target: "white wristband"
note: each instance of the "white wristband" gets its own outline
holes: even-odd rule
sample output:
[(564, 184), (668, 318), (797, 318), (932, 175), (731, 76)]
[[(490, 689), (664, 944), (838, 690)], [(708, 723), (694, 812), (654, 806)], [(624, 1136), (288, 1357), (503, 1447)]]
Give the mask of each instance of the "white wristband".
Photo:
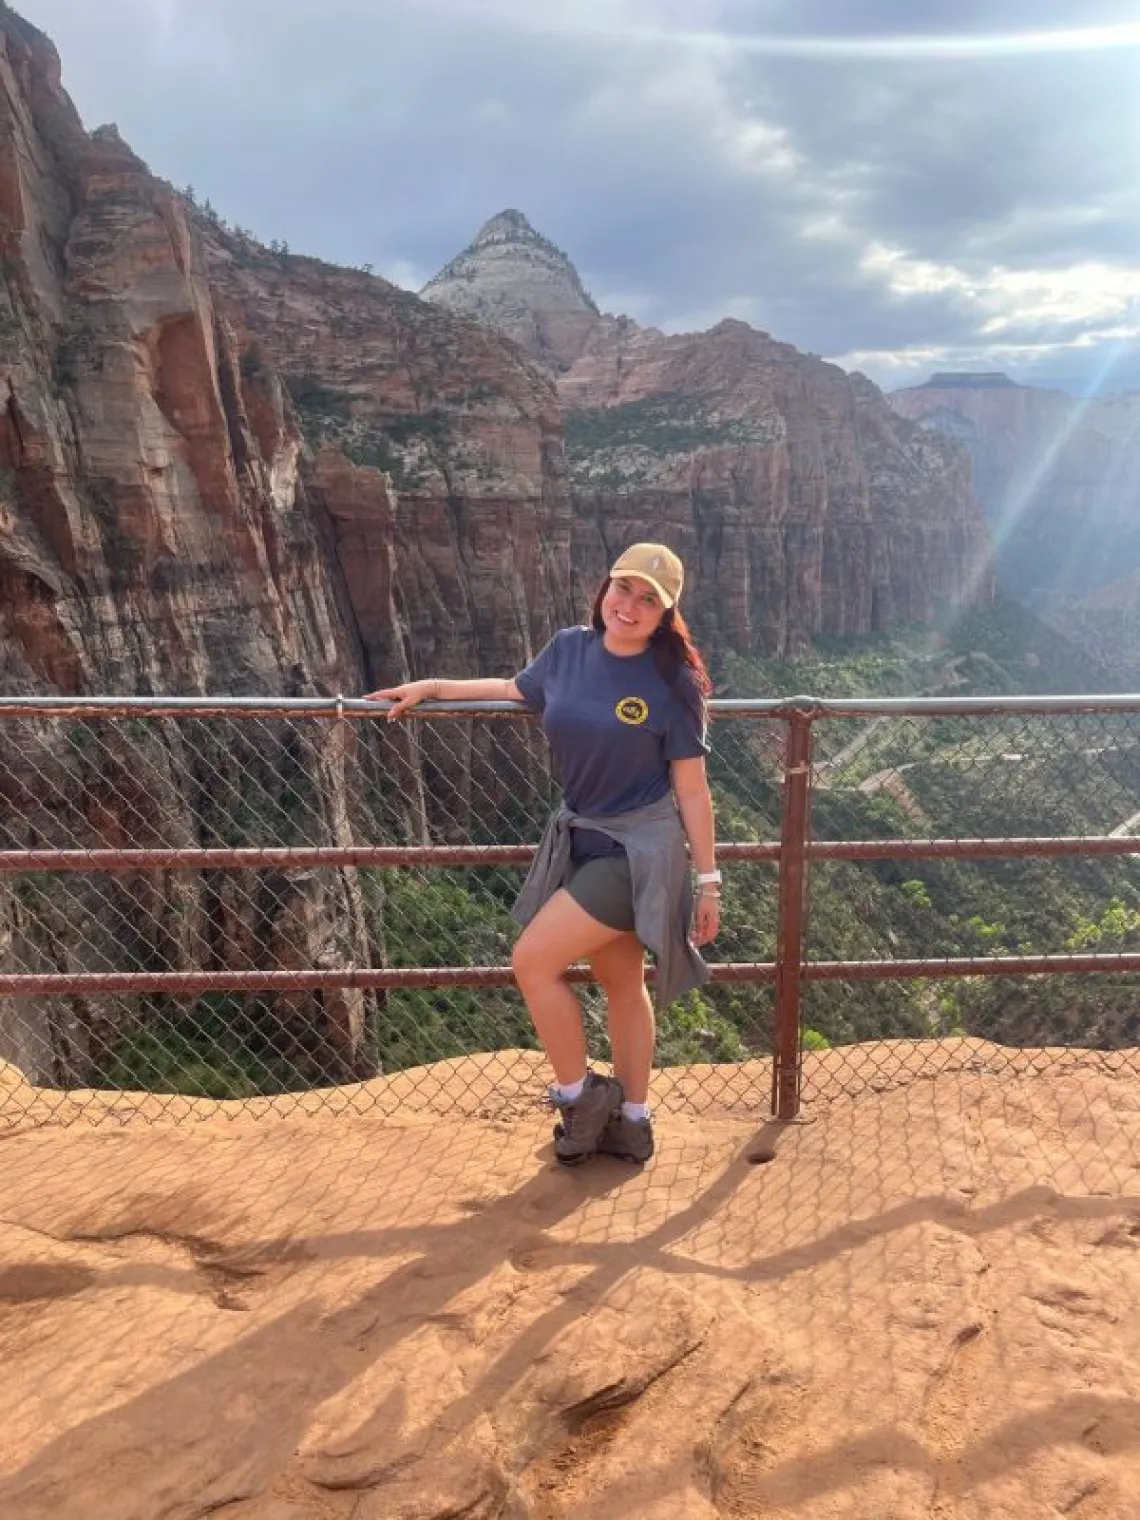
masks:
[(698, 873), (696, 878), (698, 883), (703, 884), (720, 884), (722, 880), (722, 873), (718, 870), (714, 870), (710, 872)]

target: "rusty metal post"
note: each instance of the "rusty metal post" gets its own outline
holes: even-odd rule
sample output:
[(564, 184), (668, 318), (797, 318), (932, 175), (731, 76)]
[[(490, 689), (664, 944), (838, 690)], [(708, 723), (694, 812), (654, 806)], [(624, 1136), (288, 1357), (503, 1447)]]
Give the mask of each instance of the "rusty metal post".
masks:
[(814, 705), (805, 701), (803, 710), (789, 713), (786, 742), (779, 870), (772, 1112), (780, 1121), (792, 1121), (798, 1114), (800, 1102), (801, 1052), (801, 998), (803, 979), (803, 949), (806, 902), (807, 843), (809, 825)]

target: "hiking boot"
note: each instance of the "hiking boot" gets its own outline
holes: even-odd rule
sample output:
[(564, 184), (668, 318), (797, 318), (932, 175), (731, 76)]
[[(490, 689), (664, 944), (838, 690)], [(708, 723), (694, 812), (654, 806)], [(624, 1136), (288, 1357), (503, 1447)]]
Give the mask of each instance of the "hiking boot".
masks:
[(557, 1160), (564, 1165), (577, 1165), (594, 1153), (609, 1121), (620, 1109), (623, 1098), (623, 1086), (616, 1080), (589, 1072), (581, 1095), (571, 1103), (551, 1090), (550, 1102), (560, 1113), (560, 1121), (554, 1125), (554, 1149)]
[(655, 1146), (651, 1121), (648, 1117), (636, 1120), (628, 1118), (620, 1111), (612, 1116), (597, 1144), (597, 1152), (639, 1164), (647, 1162), (654, 1152)]

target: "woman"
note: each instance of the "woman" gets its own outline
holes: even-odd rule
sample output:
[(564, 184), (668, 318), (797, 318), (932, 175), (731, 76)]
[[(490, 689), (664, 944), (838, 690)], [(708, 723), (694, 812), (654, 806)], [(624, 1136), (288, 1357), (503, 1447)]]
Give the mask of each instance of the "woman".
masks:
[[(517, 700), (540, 712), (566, 802), (547, 826), (514, 912), (524, 928), (512, 955), (515, 975), (557, 1079), (549, 1094), (561, 1117), (554, 1131), (557, 1160), (572, 1166), (599, 1152), (643, 1163), (654, 1153), (654, 1136), (647, 1102), (655, 1036), (654, 1009), (645, 983), (645, 948), (654, 953), (659, 1007), (708, 979), (709, 971), (693, 947), (713, 940), (719, 927), (719, 872), (715, 869), (713, 812), (705, 770), (708, 675), (677, 606), (683, 586), (683, 564), (661, 544), (637, 543), (620, 555), (596, 596), (590, 626), (563, 629), (515, 679), (419, 680), (368, 694), (370, 699), (390, 699), (390, 721), (423, 700)], [(581, 1006), (563, 973), (584, 957), (606, 993), (614, 1077), (589, 1071)], [(685, 839), (699, 883), (694, 911)]]

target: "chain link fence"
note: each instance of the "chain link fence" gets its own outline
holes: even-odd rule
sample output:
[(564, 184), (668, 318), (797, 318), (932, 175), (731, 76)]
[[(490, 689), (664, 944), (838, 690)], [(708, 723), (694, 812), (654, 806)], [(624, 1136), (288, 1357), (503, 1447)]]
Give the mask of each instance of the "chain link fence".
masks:
[[(365, 702), (60, 701), (0, 701), (0, 1125), (88, 1117), (140, 1110), (167, 1119), (263, 1109), (437, 1110), (500, 1116), (538, 1101), (545, 1065), (509, 971), (512, 901), (554, 796), (538, 725), (504, 704), (434, 709), (392, 726)], [(799, 1104), (978, 1062), (1032, 1059), (1032, 1052), (1060, 1045), (1140, 1069), (1140, 700), (1111, 699), (1086, 712), (1075, 703), (817, 703), (715, 703), (710, 767), (726, 881), (721, 936), (709, 952), (715, 980), (661, 1015), (653, 1099), (660, 1105), (793, 1113)], [(581, 976), (592, 1053), (608, 1057), (604, 1003)]]
[[(802, 1007), (803, 1097), (873, 1089), (958, 1068), (1038, 1070), (1062, 1047), (1089, 1062), (1140, 1070), (1140, 841), (1140, 702), (1124, 702), (1105, 712), (1047, 699), (1010, 705), (1037, 710), (1003, 711), (1000, 703), (912, 704), (916, 710), (818, 723), (812, 779), (813, 854), (807, 908), (807, 938), (812, 962), (864, 962), (833, 979), (806, 977)], [(892, 854), (827, 858), (833, 844), (895, 840)], [(924, 961), (921, 978), (899, 975), (907, 961)]]

